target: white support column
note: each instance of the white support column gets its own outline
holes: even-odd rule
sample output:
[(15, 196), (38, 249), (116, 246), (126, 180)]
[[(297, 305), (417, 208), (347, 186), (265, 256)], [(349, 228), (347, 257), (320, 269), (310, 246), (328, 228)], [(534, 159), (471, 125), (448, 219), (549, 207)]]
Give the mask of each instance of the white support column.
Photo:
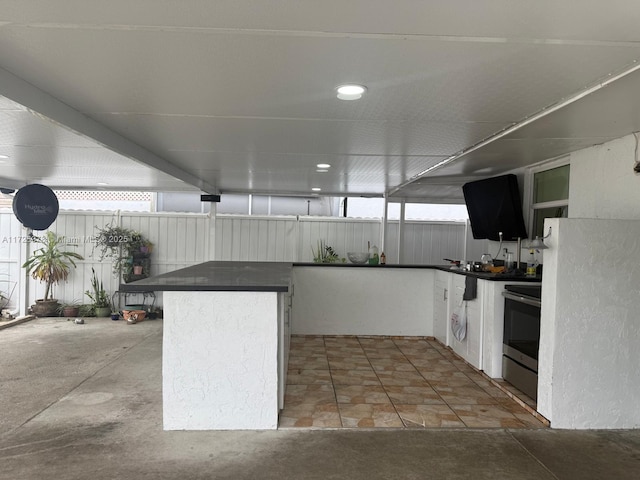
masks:
[[(21, 241), (19, 249), (18, 266), (20, 270), (18, 285), (18, 291), (17, 306), (19, 310), (19, 316), (23, 316), (27, 315), (29, 305), (29, 296), (30, 277), (26, 269), (22, 268), (22, 266), (29, 257), (31, 249), (30, 248), (30, 242), (25, 241)], [(25, 239), (32, 233), (32, 229), (22, 228), (25, 235)]]
[(388, 231), (388, 197), (385, 193), (384, 200), (384, 209), (381, 227), (381, 242), (380, 240), (381, 247), (380, 251), (385, 253), (387, 243)]
[(213, 202), (211, 204), (211, 209), (209, 215), (208, 234), (206, 240), (206, 244), (205, 248), (208, 253), (207, 258), (208, 261), (212, 261), (216, 260), (215, 247), (216, 249), (216, 231), (217, 209), (217, 203)]
[(464, 239), (463, 254), (462, 259), (465, 261), (472, 260), (467, 257), (468, 247), (469, 237), (468, 239), (469, 228), (470, 224), (468, 218), (465, 222)]
[(398, 263), (401, 264), (403, 263), (403, 251), (404, 237), (405, 215), (405, 200), (402, 200), (400, 204), (400, 215), (398, 231)]

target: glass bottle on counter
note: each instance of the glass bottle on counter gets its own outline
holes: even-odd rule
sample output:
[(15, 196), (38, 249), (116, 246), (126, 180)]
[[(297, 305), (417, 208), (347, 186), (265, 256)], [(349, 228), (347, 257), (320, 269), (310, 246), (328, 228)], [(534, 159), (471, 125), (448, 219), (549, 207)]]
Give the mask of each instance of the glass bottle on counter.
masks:
[(379, 261), (378, 247), (374, 245), (370, 250), (369, 260), (369, 264), (372, 265), (378, 265)]

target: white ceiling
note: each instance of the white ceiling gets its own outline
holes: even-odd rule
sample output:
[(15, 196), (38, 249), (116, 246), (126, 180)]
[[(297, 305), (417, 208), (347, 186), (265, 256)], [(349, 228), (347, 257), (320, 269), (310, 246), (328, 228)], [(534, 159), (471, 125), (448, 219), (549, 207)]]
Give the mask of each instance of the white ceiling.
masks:
[[(635, 72), (640, 54), (640, 2), (588, 0), (555, 0), (524, 2), (501, 0), (418, 1), (414, 0), (283, 0), (257, 1), (235, 0), (66, 0), (0, 1), (0, 100), (0, 153), (10, 156), (0, 164), (0, 186), (15, 187), (36, 182), (59, 188), (95, 188), (103, 181), (112, 189), (308, 194), (317, 186), (327, 195), (384, 195), (416, 201), (461, 201), (460, 185), (469, 180), (496, 175), (640, 130), (640, 73)], [(366, 84), (368, 92), (360, 101), (338, 101), (334, 87), (347, 81)], [(316, 173), (316, 163), (331, 163), (328, 173)]]

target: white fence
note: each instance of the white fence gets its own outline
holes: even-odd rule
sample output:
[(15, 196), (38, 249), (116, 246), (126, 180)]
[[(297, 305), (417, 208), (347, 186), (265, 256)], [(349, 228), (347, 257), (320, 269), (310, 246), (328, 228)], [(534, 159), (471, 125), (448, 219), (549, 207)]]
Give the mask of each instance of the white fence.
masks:
[[(380, 247), (382, 223), (376, 219), (361, 219), (326, 217), (263, 217), (232, 215), (220, 215), (216, 218), (215, 231), (215, 259), (222, 260), (284, 261), (301, 262), (311, 262), (313, 258), (311, 248), (316, 249), (318, 240), (323, 240), (344, 258), (349, 251), (358, 252), (366, 251), (368, 242)], [(443, 258), (464, 258), (466, 244), (466, 258), (478, 260), (487, 249), (487, 242), (473, 240), (464, 223), (454, 222), (404, 222), (403, 262), (398, 262), (398, 221), (389, 221), (388, 226), (387, 243), (384, 250), (389, 263), (420, 264), (443, 264)]]
[[(85, 257), (70, 275), (68, 282), (55, 288), (55, 296), (62, 302), (79, 301), (86, 304), (88, 300), (84, 292), (89, 289), (92, 267), (103, 282), (106, 290), (111, 293), (118, 289), (119, 281), (113, 274), (111, 262), (99, 260), (97, 251), (93, 251), (96, 228), (115, 223), (140, 232), (155, 244), (152, 255), (151, 274), (155, 275), (211, 260), (312, 262), (311, 247), (316, 247), (318, 240), (323, 240), (342, 256), (351, 251), (366, 251), (367, 242), (380, 246), (382, 223), (376, 219), (351, 219), (327, 217), (263, 216), (218, 215), (215, 219), (204, 214), (64, 211), (50, 228), (59, 235), (78, 241), (77, 247), (68, 247)], [(405, 222), (402, 264), (443, 264), (443, 258), (463, 258), (466, 250), (468, 259), (479, 259), (486, 247), (486, 242), (470, 240), (465, 223), (425, 222)], [(29, 278), (21, 267), (37, 244), (25, 243), (25, 232), (10, 210), (1, 210), (0, 215), (0, 291), (7, 292), (12, 281), (18, 285), (11, 300), (11, 306), (28, 305), (43, 295), (43, 285)], [(399, 222), (388, 223), (386, 254), (389, 263), (397, 263)]]

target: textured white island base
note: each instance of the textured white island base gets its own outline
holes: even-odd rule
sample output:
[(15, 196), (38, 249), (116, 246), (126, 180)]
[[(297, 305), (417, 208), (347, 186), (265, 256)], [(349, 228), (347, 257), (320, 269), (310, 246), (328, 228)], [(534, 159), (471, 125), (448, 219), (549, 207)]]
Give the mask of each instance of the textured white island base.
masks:
[(165, 430), (195, 430), (276, 429), (278, 420), (278, 386), (277, 363), (278, 333), (278, 292), (165, 291), (163, 295), (164, 310), (163, 357), (163, 421)]

